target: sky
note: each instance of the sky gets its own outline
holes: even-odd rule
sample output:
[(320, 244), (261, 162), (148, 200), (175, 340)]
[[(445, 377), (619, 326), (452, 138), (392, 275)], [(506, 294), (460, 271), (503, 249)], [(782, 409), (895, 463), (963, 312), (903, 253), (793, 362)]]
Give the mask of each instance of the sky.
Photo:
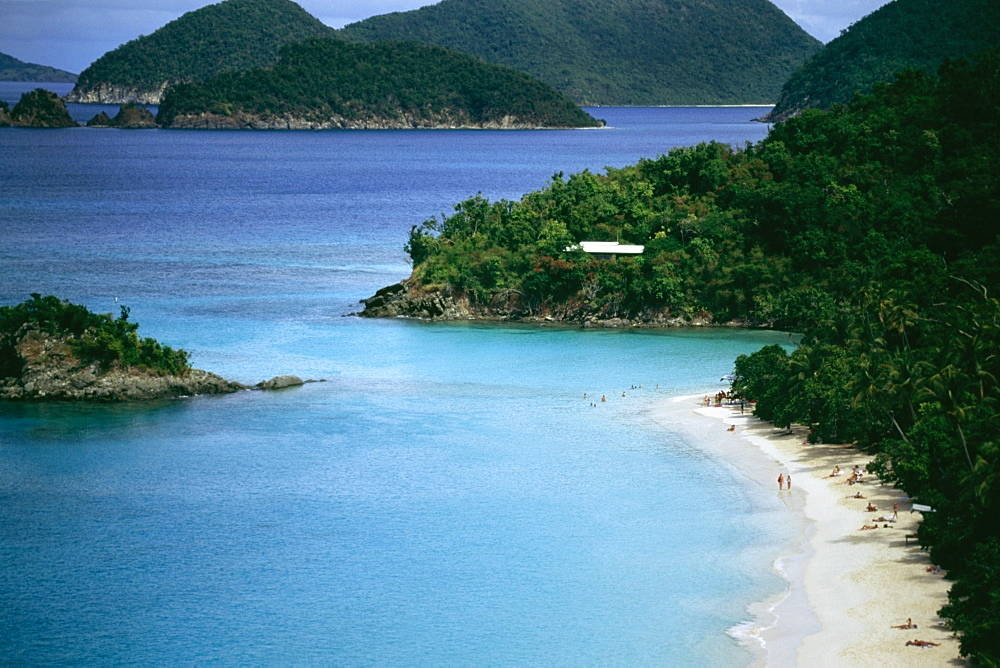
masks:
[[(78, 74), (100, 56), (128, 41), (149, 34), (185, 13), (215, 3), (211, 0), (0, 0), (0, 51), (26, 62), (47, 65)], [(888, 2), (888, 0), (771, 0), (805, 30), (824, 43), (838, 36), (840, 32)], [(327, 25), (337, 28), (375, 15), (414, 9), (434, 3), (427, 0), (297, 0), (304, 9)]]

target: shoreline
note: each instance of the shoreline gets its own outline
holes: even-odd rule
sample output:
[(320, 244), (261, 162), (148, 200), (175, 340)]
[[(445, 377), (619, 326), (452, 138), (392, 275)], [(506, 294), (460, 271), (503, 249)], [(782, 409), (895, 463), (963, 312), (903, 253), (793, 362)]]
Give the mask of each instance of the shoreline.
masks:
[[(746, 481), (750, 492), (766, 503), (772, 490), (783, 508), (781, 526), (788, 529), (788, 539), (773, 549), (772, 569), (788, 583), (785, 591), (747, 606), (752, 619), (730, 629), (728, 634), (752, 654), (751, 666), (844, 665), (916, 666), (969, 665), (958, 654), (958, 643), (936, 612), (946, 603), (949, 584), (942, 573), (929, 573), (930, 559), (913, 538), (921, 517), (904, 493), (869, 476), (861, 483), (848, 485), (848, 474), (855, 464), (864, 468), (871, 457), (847, 445), (807, 444), (807, 428), (779, 429), (733, 407), (704, 406), (701, 395), (675, 397), (654, 408), (653, 420), (679, 430), (691, 444), (724, 464)], [(860, 530), (877, 517), (891, 517), (893, 502), (900, 506), (895, 522), (878, 522), (878, 530)], [(792, 477), (791, 489), (777, 490), (778, 473)], [(941, 644), (930, 649), (905, 645), (907, 641), (917, 639)], [(891, 628), (906, 623), (909, 617), (917, 627), (911, 629)], [(845, 471), (841, 476), (829, 477), (836, 465)], [(866, 512), (868, 502), (879, 508), (876, 512)], [(860, 491), (865, 500), (853, 498)]]

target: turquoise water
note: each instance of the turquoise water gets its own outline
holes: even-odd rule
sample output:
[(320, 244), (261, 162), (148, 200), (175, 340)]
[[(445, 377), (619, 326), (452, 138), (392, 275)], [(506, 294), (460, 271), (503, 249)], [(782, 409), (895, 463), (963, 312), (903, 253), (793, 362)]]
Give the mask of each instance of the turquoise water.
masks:
[(348, 316), (361, 298), (409, 273), (401, 247), (410, 226), (477, 192), (509, 198), (541, 185), (554, 172), (623, 164), (717, 132), (733, 143), (755, 138), (763, 129), (746, 121), (761, 110), (598, 110), (616, 130), (578, 132), (220, 133), (0, 130), (0, 303), (17, 303), (31, 292), (56, 293), (105, 312), (127, 303), (143, 334), (192, 351), (194, 364), (247, 383), (288, 372), (327, 381), (277, 393), (249, 393), (126, 406), (0, 404), (0, 662), (23, 664), (161, 664), (165, 663), (393, 665), (738, 665), (749, 659), (725, 631), (747, 618), (746, 605), (782, 589), (762, 555), (774, 538), (768, 502), (690, 444), (652, 421), (651, 409), (669, 397), (713, 388), (737, 355), (786, 338), (781, 334), (724, 330), (624, 331), (363, 320)]

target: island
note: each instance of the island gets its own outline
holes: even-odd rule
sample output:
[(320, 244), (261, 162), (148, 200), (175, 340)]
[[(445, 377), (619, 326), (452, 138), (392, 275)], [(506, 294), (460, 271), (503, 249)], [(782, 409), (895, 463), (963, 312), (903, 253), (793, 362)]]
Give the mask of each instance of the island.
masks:
[(273, 64), (277, 59), (280, 46), (312, 37), (333, 35), (334, 31), (291, 0), (226, 0), (188, 12), (147, 35), (138, 37), (101, 56), (81, 73), (73, 89), (67, 96), (68, 102), (114, 104), (160, 104), (165, 89), (174, 84), (209, 79), (223, 72), (244, 70)]
[(0, 398), (12, 400), (82, 400), (103, 402), (153, 399), (204, 394), (232, 393), (246, 388), (242, 385), (228, 381), (216, 375), (189, 367), (187, 351), (164, 346), (152, 338), (140, 338), (137, 333), (138, 325), (129, 321), (129, 308), (122, 306), (118, 317), (93, 313), (86, 308), (55, 297), (34, 293), (29, 300), (15, 306), (0, 307)]
[(68, 112), (64, 102), (53, 92), (39, 88), (23, 94), (12, 110), (8, 106), (6, 102), (0, 101), (0, 127), (12, 126), (17, 127), (46, 128), (55, 128), (76, 127), (77, 125)]
[(121, 106), (118, 113), (113, 118), (102, 112), (96, 115), (86, 123), (87, 127), (103, 127), (125, 129), (148, 129), (157, 127), (153, 113), (144, 107), (131, 103), (126, 103)]
[(56, 401), (111, 402), (142, 401), (203, 395), (229, 394), (250, 389), (277, 390), (300, 386), (307, 382), (295, 375), (282, 375), (251, 386), (227, 380), (213, 373), (191, 368), (187, 351), (166, 346), (149, 337), (139, 338), (137, 324), (129, 320), (130, 308), (121, 305), (119, 315), (93, 313), (87, 308), (56, 297), (33, 293), (28, 300), (14, 306), (0, 306), (0, 400), (23, 401)]
[(512, 67), (550, 85), (580, 105), (611, 106), (774, 103), (785, 79), (823, 46), (768, 0), (625, 0), (585, 3), (550, 0), (487, 2), (479, 0), (449, 0), (408, 12), (392, 12), (334, 30), (290, 0), (226, 0), (194, 10), (101, 56), (81, 73), (68, 102), (160, 104), (170, 86), (207, 81), (227, 72), (232, 73), (273, 66), (283, 45), (319, 37), (369, 43), (403, 41), (450, 48), (486, 62)]
[(447, 49), (408, 43), (354, 44), (326, 37), (282, 46), (278, 62), (271, 67), (221, 75), (205, 82), (180, 84), (169, 87), (159, 108), (157, 123), (166, 128), (203, 129), (375, 129), (398, 128), (480, 128), (507, 129), (600, 127), (602, 123), (584, 112), (564, 95), (526, 74)]
[(32, 63), (27, 63), (5, 53), (0, 53), (0, 81), (30, 82), (45, 83), (74, 83), (77, 79), (77, 75), (69, 72), (48, 66)]

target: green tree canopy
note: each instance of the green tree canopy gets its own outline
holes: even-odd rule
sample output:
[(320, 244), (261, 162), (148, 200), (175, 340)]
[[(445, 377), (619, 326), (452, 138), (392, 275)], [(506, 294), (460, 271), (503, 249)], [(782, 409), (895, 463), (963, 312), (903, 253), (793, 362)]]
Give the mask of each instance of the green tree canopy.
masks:
[(59, 337), (65, 337), (82, 366), (97, 361), (105, 370), (114, 366), (142, 369), (159, 374), (181, 375), (190, 369), (187, 352), (162, 345), (152, 338), (140, 338), (137, 333), (138, 324), (129, 321), (129, 309), (121, 305), (119, 317), (115, 318), (110, 314), (94, 314), (86, 308), (55, 297), (33, 293), (30, 299), (17, 305), (0, 307), (0, 377), (16, 377), (20, 375), (20, 362), (15, 350), (18, 335), (28, 330), (37, 331)]

